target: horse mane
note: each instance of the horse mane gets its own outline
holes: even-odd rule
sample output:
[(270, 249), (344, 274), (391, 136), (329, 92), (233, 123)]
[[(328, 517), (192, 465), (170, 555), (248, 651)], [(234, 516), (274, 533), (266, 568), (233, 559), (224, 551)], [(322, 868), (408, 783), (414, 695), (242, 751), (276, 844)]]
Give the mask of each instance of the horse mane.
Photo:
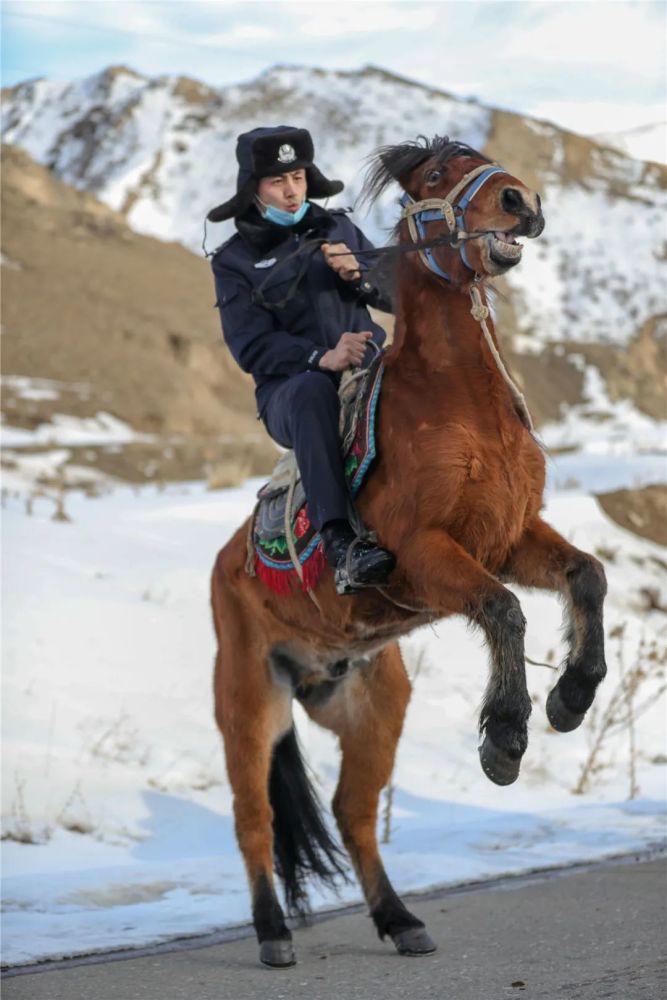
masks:
[(394, 145), (387, 145), (377, 148), (367, 159), (368, 167), (365, 175), (360, 201), (371, 206), (391, 184), (402, 179), (418, 166), (433, 156), (437, 157), (435, 167), (441, 167), (454, 157), (469, 156), (490, 162), (488, 158), (467, 144), (442, 136), (437, 135), (430, 139), (420, 134), (416, 140), (410, 140)]

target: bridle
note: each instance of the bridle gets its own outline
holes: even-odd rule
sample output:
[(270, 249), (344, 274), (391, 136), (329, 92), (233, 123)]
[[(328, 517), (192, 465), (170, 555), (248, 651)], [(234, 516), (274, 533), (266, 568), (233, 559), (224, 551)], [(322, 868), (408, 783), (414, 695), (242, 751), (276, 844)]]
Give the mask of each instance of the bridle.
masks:
[[(482, 278), (470, 264), (466, 252), (467, 241), (487, 235), (494, 230), (466, 231), (465, 213), (471, 202), (490, 177), (507, 171), (497, 164), (478, 166), (463, 176), (444, 198), (434, 198), (415, 201), (406, 191), (399, 201), (402, 206), (401, 219), (407, 221), (412, 242), (356, 252), (361, 256), (377, 256), (417, 252), (427, 269), (447, 282), (452, 284), (452, 277), (440, 267), (433, 255), (433, 248), (440, 246), (458, 247), (464, 266), (474, 274), (469, 291), (472, 304), (471, 314), (480, 325), (487, 345), (495, 363), (513, 398), (518, 416), (529, 432), (533, 433), (533, 423), (524, 397), (509, 373), (494, 342), (486, 322), (490, 314), (488, 307), (483, 301), (478, 288)], [(273, 311), (283, 309), (294, 296), (306, 272), (310, 258), (327, 240), (317, 238), (306, 241), (292, 252), (278, 259), (274, 267), (252, 294), (253, 302)], [(269, 302), (264, 295), (264, 288), (271, 277), (297, 256), (304, 256), (299, 271), (284, 298), (279, 302)], [(424, 227), (427, 222), (446, 221), (449, 232), (427, 240)], [(327, 256), (348, 256), (348, 252), (332, 252)], [(204, 235), (204, 250), (206, 237), (206, 225)]]
[[(434, 198), (415, 201), (407, 192), (399, 199), (402, 206), (401, 220), (407, 220), (410, 234), (413, 244), (422, 244), (426, 243), (425, 223), (445, 220), (450, 233), (455, 239), (450, 245), (457, 246), (463, 263), (469, 270), (474, 271), (466, 254), (466, 241), (485, 235), (492, 231), (470, 232), (466, 230), (465, 213), (472, 200), (491, 176), (508, 171), (496, 164), (479, 166), (464, 175), (445, 198)], [(452, 281), (451, 275), (444, 271), (435, 259), (432, 247), (422, 246), (418, 251), (422, 261), (429, 270), (448, 282)]]
[(463, 263), (474, 275), (469, 291), (472, 305), (471, 314), (480, 325), (487, 345), (497, 367), (513, 398), (518, 416), (529, 431), (533, 433), (533, 423), (524, 397), (508, 371), (494, 342), (486, 322), (489, 316), (489, 307), (483, 302), (478, 286), (482, 278), (471, 265), (466, 253), (466, 242), (494, 231), (470, 232), (466, 230), (465, 212), (473, 199), (490, 177), (508, 171), (496, 164), (478, 166), (463, 176), (445, 198), (434, 198), (415, 201), (407, 192), (399, 199), (402, 206), (401, 220), (407, 220), (413, 250), (417, 251), (427, 269), (446, 281), (452, 283), (451, 275), (444, 271), (435, 259), (432, 248), (436, 241), (430, 241), (432, 246), (423, 246), (426, 240), (425, 223), (445, 220), (449, 231), (450, 245), (458, 248)]

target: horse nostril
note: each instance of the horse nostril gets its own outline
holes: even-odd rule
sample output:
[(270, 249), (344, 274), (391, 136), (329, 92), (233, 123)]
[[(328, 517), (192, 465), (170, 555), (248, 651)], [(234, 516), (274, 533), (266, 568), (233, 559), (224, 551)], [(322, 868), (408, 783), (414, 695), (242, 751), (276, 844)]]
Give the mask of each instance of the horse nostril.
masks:
[(501, 197), (501, 203), (504, 210), (510, 214), (519, 215), (526, 211), (526, 206), (522, 194), (518, 189), (512, 188), (507, 188), (503, 190)]

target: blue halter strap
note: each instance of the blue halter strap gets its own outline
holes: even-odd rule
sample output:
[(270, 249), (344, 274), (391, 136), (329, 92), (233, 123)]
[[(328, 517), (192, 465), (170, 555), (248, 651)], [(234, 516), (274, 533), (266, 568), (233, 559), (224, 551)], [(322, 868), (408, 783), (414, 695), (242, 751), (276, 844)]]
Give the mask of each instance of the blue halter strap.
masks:
[[(444, 199), (429, 199), (417, 202), (406, 192), (399, 201), (403, 209), (402, 218), (407, 218), (409, 223), (414, 223), (410, 227), (413, 240), (418, 236), (420, 242), (426, 241), (425, 224), (434, 221), (446, 221), (450, 232), (456, 234), (460, 242), (459, 251), (464, 265), (470, 270), (474, 270), (470, 265), (465, 249), (465, 241), (473, 236), (465, 230), (465, 212), (474, 197), (490, 177), (499, 173), (508, 172), (496, 164), (488, 167), (480, 167), (466, 175)], [(448, 281), (452, 280), (450, 275), (442, 269), (435, 259), (432, 247), (420, 250), (420, 255), (425, 264), (432, 272)], [(465, 191), (453, 206), (450, 198), (460, 191)]]

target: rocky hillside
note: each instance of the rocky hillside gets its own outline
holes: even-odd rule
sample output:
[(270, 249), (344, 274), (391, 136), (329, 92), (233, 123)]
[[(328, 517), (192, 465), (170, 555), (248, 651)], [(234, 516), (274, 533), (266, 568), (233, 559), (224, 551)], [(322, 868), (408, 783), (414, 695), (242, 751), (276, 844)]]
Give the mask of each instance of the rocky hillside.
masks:
[[(654, 419), (665, 417), (666, 328), (664, 214), (667, 167), (634, 160), (615, 149), (536, 120), (456, 98), (372, 68), (350, 73), (277, 66), (245, 84), (213, 89), (194, 80), (177, 77), (148, 78), (118, 66), (76, 83), (30, 81), (4, 92), (3, 131), (5, 141), (20, 146), (67, 183), (93, 194), (125, 218), (132, 229), (200, 251), (206, 210), (229, 195), (235, 184), (234, 138), (241, 131), (266, 122), (298, 122), (310, 128), (317, 141), (318, 161), (329, 175), (342, 178), (348, 186), (337, 202), (351, 205), (360, 193), (362, 161), (375, 146), (425, 134), (446, 133), (475, 145), (541, 191), (548, 227), (538, 243), (529, 247), (519, 268), (501, 284), (500, 316), (504, 337), (513, 357), (524, 356), (540, 418), (554, 420), (561, 414), (561, 403), (591, 403), (599, 413), (601, 399), (586, 398), (586, 386), (600, 371), (609, 407), (623, 399)], [(386, 228), (395, 217), (395, 194), (358, 219), (376, 240), (386, 241)], [(209, 227), (209, 245), (215, 246), (228, 234), (228, 226)], [(557, 378), (541, 378), (553, 368)]]
[[(2, 147), (3, 417), (10, 426), (33, 432), (59, 414), (91, 422), (106, 414), (144, 435), (126, 447), (75, 448), (73, 459), (126, 479), (201, 477), (221, 464), (255, 474), (269, 467), (275, 453), (255, 419), (251, 382), (238, 371), (222, 342), (209, 267), (181, 246), (134, 233), (120, 215), (91, 196), (66, 185), (16, 147)], [(60, 440), (56, 421), (51, 437)]]

